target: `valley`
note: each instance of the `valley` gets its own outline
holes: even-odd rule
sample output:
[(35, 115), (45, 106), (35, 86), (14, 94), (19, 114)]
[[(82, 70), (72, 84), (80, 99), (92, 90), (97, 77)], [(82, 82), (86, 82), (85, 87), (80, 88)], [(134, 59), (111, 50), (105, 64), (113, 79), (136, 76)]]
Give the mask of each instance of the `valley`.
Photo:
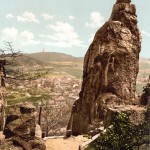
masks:
[[(24, 80), (21, 82), (16, 80), (13, 84), (9, 84), (9, 82), (6, 84), (7, 88), (7, 101), (8, 107), (16, 104), (22, 102), (31, 102), (36, 106), (38, 111), (43, 107), (41, 125), (43, 133), (44, 131), (48, 135), (63, 135), (65, 132), (68, 120), (69, 120), (71, 109), (74, 102), (79, 98), (79, 94), (81, 87), (82, 80), (83, 64), (83, 58), (76, 58), (72, 56), (58, 54), (58, 58), (53, 61), (50, 59), (54, 56), (49, 53), (49, 62), (47, 57), (45, 62), (43, 57), (48, 54), (43, 51), (43, 54), (39, 53), (35, 54), (30, 54), (21, 56), (18, 61), (21, 66), (25, 72), (33, 74), (38, 72), (42, 75), (40, 77), (33, 80)], [(137, 82), (137, 93), (141, 95), (143, 87), (147, 82), (149, 77), (150, 67), (150, 63), (149, 59), (141, 58), (140, 61), (140, 67)], [(59, 124), (58, 121), (56, 127), (54, 122), (51, 127), (48, 123), (46, 126), (45, 122), (53, 122), (48, 114), (59, 119)], [(59, 128), (59, 132), (55, 130)], [(46, 75), (41, 73), (46, 72)], [(34, 58), (31, 57), (34, 56)], [(51, 112), (48, 111), (51, 110)], [(46, 128), (49, 127), (49, 129)]]

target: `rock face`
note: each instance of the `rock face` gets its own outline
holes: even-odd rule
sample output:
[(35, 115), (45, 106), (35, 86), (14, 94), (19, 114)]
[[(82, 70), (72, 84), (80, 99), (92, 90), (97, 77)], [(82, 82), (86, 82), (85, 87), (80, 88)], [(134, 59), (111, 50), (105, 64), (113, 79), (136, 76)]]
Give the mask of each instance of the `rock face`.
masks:
[(83, 78), (82, 88), (80, 94), (79, 93), (80, 98), (75, 102), (72, 110), (72, 114), (68, 125), (68, 129), (71, 129), (73, 135), (79, 135), (77, 134), (87, 133), (91, 125), (92, 125), (97, 121), (99, 122), (105, 118), (107, 112), (107, 108), (112, 107), (115, 105), (130, 105), (138, 103), (136, 92), (136, 80), (139, 68), (139, 54), (141, 47), (141, 38), (140, 33), (137, 26), (137, 21), (136, 10), (135, 5), (131, 4), (131, 0), (118, 0), (114, 6), (110, 19), (99, 29), (95, 35), (94, 39), (87, 52), (84, 59)]
[(123, 106), (118, 106), (113, 108), (109, 108), (106, 115), (106, 119), (104, 120), (104, 124), (105, 128), (109, 127), (112, 123), (113, 118), (115, 118), (118, 114), (123, 113), (125, 113), (129, 115), (130, 116), (130, 120), (133, 124), (134, 125), (138, 126), (139, 125), (143, 123), (144, 123), (147, 118), (146, 119), (147, 109), (144, 107), (143, 107), (128, 105), (125, 106), (121, 105)]
[(140, 146), (139, 149), (140, 150), (149, 150), (150, 148), (150, 144), (144, 144)]
[(36, 123), (36, 116), (35, 107), (32, 105), (28, 103), (24, 103), (26, 104), (21, 104), (14, 106), (9, 109), (9, 112), (6, 120), (6, 124), (4, 132), (5, 136), (5, 140), (4, 140), (1, 148), (2, 150), (6, 150), (10, 148), (14, 150), (28, 150), (32, 149), (39, 150), (46, 150), (45, 145), (41, 138), (35, 136), (39, 134), (37, 134)]
[(5, 118), (4, 120), (5, 116), (4, 106), (6, 105), (5, 97), (6, 95), (6, 91), (4, 87), (0, 87), (0, 131), (3, 131), (5, 122)]

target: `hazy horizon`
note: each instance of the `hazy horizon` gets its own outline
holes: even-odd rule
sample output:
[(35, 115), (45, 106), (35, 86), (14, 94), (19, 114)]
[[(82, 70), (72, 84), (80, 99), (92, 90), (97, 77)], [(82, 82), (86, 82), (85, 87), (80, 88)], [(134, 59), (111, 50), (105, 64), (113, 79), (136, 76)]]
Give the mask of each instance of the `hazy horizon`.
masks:
[[(41, 51), (36, 51), (38, 52), (34, 52), (22, 53), (25, 54), (29, 54), (42, 53), (56, 53), (69, 55), (75, 57), (80, 58), (84, 58), (84, 56), (73, 56), (73, 55), (61, 52), (56, 52), (52, 51), (54, 52), (50, 51), (52, 52), (48, 51), (43, 51), (45, 52)], [(144, 57), (140, 56), (140, 58), (150, 59), (150, 57)]]

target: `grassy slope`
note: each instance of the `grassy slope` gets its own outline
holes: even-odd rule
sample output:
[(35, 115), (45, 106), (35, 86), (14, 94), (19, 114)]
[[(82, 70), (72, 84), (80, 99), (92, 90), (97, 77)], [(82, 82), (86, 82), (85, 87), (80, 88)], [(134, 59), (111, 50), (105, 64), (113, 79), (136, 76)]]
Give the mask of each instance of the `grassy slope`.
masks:
[(41, 52), (37, 53), (34, 53), (26, 55), (34, 58), (42, 62), (47, 62), (48, 64), (46, 68), (42, 68), (42, 69), (46, 69), (50, 71), (49, 72), (48, 76), (50, 77), (55, 76), (55, 77), (67, 75), (70, 75), (81, 79), (82, 75), (82, 70), (83, 58), (81, 58), (73, 57), (73, 56), (61, 53), (51, 52)]
[(67, 62), (65, 61), (69, 62), (69, 61), (73, 62), (76, 61), (74, 62), (79, 61), (81, 62), (82, 60), (82, 58), (73, 57), (73, 56), (61, 53), (51, 52), (38, 52), (40, 53), (36, 53), (28, 54), (28, 56), (30, 56), (41, 61), (52, 62)]
[[(38, 103), (39, 101), (43, 99), (46, 100), (46, 101), (51, 99), (49, 95), (50, 94), (45, 91), (41, 89), (39, 90), (38, 88), (28, 89), (25, 93), (24, 89), (22, 90), (23, 89), (14, 90), (11, 88), (7, 88), (7, 92), (9, 93), (7, 96), (7, 101), (8, 105), (13, 105), (20, 102), (32, 102), (34, 104)], [(26, 95), (26, 93), (27, 91), (30, 95), (30, 97)], [(15, 93), (10, 93), (13, 91)]]
[(29, 67), (36, 66), (44, 66), (47, 64), (45, 62), (38, 60), (40, 59), (32, 58), (31, 56), (23, 55), (17, 58), (17, 63), (18, 61), (19, 66)]
[[(69, 75), (74, 76), (81, 79), (82, 77), (82, 70), (83, 58), (77, 58), (70, 55), (62, 54), (63, 53), (47, 52), (43, 52), (39, 53), (35, 53), (31, 54), (28, 55), (34, 58), (38, 59), (42, 61), (46, 61), (50, 62), (49, 66), (53, 67), (50, 69), (49, 76), (58, 76), (71, 74)], [(150, 59), (146, 58), (140, 58), (139, 69), (139, 71), (138, 78), (143, 78), (141, 79), (148, 77), (150, 74)], [(142, 91), (142, 89), (145, 84), (146, 83), (138, 83), (137, 85), (137, 89), (138, 93)]]

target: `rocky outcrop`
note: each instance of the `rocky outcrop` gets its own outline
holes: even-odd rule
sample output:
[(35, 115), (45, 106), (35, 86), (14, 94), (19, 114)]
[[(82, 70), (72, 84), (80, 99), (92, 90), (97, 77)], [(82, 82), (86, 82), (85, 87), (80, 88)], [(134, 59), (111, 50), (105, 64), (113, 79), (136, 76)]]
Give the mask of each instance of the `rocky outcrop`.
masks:
[(117, 106), (113, 108), (109, 108), (106, 115), (106, 119), (104, 121), (104, 126), (105, 128), (109, 127), (112, 123), (114, 118), (121, 113), (125, 113), (125, 114), (129, 115), (129, 118), (132, 123), (132, 124), (137, 126), (145, 122), (146, 120), (147, 109), (144, 107), (135, 106), (129, 105), (123, 106), (123, 105), (121, 106)]
[[(39, 150), (46, 150), (45, 145), (41, 138), (39, 136), (39, 130), (37, 134), (36, 114), (35, 108), (32, 104), (26, 103), (24, 104), (19, 104), (10, 108), (9, 111), (6, 121), (6, 124), (4, 132), (5, 136), (5, 139), (2, 144), (1, 149), (4, 150), (10, 149), (10, 148), (14, 150), (28, 150), (32, 149)], [(38, 135), (38, 137), (35, 136)]]
[(141, 40), (140, 33), (137, 26), (137, 21), (136, 10), (135, 5), (131, 4), (131, 0), (118, 0), (114, 6), (110, 19), (99, 29), (95, 35), (94, 39), (87, 52), (84, 59), (83, 78), (82, 88), (80, 94), (79, 93), (80, 98), (75, 102), (72, 110), (72, 114), (67, 128), (72, 130), (72, 134), (75, 135), (86, 133), (91, 125), (101, 121), (106, 117), (107, 109), (116, 105), (134, 105), (138, 104), (138, 99), (136, 93), (136, 80), (139, 68), (139, 54), (141, 47)]
[(0, 87), (0, 131), (3, 131), (5, 123), (5, 118), (4, 120), (5, 116), (5, 108), (3, 108), (7, 105), (6, 102), (5, 98), (6, 94), (6, 91), (4, 87)]
[(149, 150), (150, 148), (150, 144), (144, 144), (140, 146), (139, 149), (140, 150)]

